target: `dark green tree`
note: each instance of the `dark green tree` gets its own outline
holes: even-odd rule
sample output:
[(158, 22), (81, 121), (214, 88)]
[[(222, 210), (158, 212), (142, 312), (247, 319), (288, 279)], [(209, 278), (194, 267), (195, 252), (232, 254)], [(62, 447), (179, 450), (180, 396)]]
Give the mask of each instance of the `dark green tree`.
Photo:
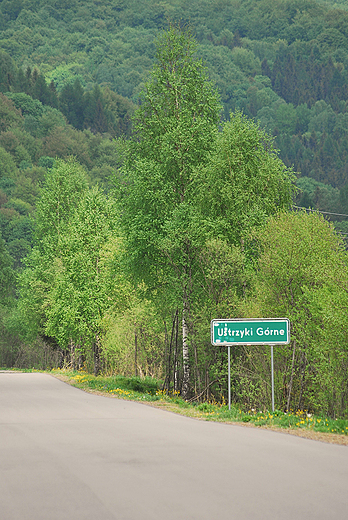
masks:
[(97, 84), (91, 92), (86, 92), (84, 98), (85, 102), (84, 121), (84, 127), (90, 129), (94, 133), (104, 133), (108, 131), (108, 123), (104, 108), (104, 101), (101, 89)]
[(65, 85), (60, 93), (59, 98), (59, 108), (66, 117), (69, 123), (73, 125), (76, 128), (82, 130), (84, 125), (84, 120), (85, 116), (84, 114), (85, 108), (84, 91), (80, 82), (77, 78), (74, 83)]
[(10, 91), (13, 84), (15, 83), (17, 74), (17, 68), (10, 55), (5, 52), (0, 51), (0, 92), (6, 92)]
[(4, 240), (1, 235), (1, 229), (0, 232), (0, 302), (0, 308), (4, 305), (9, 304), (9, 302), (13, 300), (14, 294), (14, 284), (15, 280), (13, 268), (13, 260), (10, 255), (8, 251)]

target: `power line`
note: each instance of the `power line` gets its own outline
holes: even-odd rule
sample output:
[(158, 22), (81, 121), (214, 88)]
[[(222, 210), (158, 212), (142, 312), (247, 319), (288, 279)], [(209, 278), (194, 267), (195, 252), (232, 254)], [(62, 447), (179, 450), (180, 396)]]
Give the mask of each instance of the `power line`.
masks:
[(297, 209), (302, 209), (308, 211), (317, 212), (323, 214), (338, 216), (348, 217), (348, 215), (347, 214), (343, 214), (328, 212), (323, 211), (310, 208), (300, 207), (295, 205), (291, 206)]

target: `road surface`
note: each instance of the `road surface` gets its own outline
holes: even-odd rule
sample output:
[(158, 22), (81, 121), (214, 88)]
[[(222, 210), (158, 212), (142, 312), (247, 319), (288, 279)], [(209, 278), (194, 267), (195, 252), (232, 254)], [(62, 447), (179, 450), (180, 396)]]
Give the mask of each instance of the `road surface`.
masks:
[(180, 416), (138, 403), (89, 394), (68, 385), (47, 374), (35, 373), (0, 373), (0, 520), (259, 520), (348, 519), (348, 447), (331, 445), (265, 430), (200, 421)]

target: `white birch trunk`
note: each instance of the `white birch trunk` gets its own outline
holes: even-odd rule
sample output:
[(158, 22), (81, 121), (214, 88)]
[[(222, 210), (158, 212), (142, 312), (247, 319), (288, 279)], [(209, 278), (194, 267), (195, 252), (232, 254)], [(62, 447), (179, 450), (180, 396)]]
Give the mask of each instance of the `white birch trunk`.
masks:
[(183, 344), (182, 343), (183, 351), (183, 376), (182, 391), (182, 395), (184, 399), (188, 397), (189, 389), (190, 372), (189, 367), (189, 358), (188, 337), (187, 314), (187, 309), (186, 294), (184, 295), (183, 310), (182, 326)]

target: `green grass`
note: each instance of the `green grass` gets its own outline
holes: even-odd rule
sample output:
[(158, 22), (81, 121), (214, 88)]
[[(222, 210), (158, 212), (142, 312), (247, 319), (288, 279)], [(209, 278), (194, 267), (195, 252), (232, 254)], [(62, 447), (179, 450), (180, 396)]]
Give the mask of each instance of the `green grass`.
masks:
[(327, 433), (334, 433), (344, 435), (348, 435), (348, 420), (342, 419), (332, 419), (308, 413), (306, 410), (300, 410), (287, 413), (282, 411), (276, 410), (274, 412), (264, 411), (248, 411), (247, 413), (235, 408), (233, 412), (223, 410), (215, 414), (222, 418), (230, 413), (234, 414), (236, 421), (247, 422), (254, 424), (256, 426), (271, 426), (279, 428), (301, 429)]
[(95, 376), (82, 372), (78, 372), (58, 370), (52, 370), (52, 374), (61, 374), (68, 378), (70, 384), (81, 389), (100, 392), (109, 395), (124, 399), (143, 402), (154, 403), (164, 408), (181, 413), (188, 416), (211, 421), (249, 423), (257, 426), (287, 429), (299, 429), (327, 433), (333, 433), (343, 435), (348, 435), (348, 419), (333, 419), (309, 413), (305, 410), (295, 411), (288, 413), (277, 410), (275, 412), (250, 410), (244, 411), (234, 404), (229, 411), (227, 405), (206, 402), (198, 404), (187, 402), (178, 396), (168, 396), (161, 389), (161, 383), (151, 378), (128, 377), (118, 376)]
[(132, 400), (141, 400), (152, 401), (161, 400), (160, 383), (149, 377), (144, 378), (136, 377), (110, 376), (96, 376), (83, 372), (78, 372), (58, 370), (52, 370), (52, 374), (62, 374), (68, 377), (70, 384), (82, 389), (96, 391), (111, 395), (115, 395), (122, 398)]

